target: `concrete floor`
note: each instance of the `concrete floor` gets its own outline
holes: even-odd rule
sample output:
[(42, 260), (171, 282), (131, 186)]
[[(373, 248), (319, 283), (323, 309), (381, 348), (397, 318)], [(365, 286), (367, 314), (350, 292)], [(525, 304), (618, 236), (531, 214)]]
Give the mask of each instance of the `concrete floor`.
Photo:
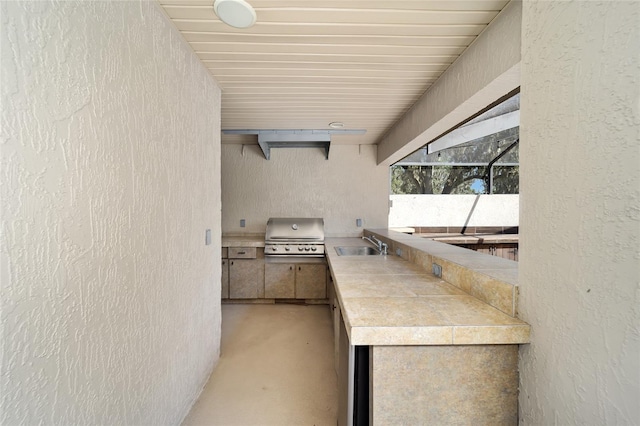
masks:
[(222, 305), (222, 335), (220, 360), (203, 392), (184, 422), (182, 426), (209, 425), (335, 425), (337, 420), (337, 380), (333, 362), (333, 338), (330, 312), (326, 305), (313, 306), (279, 304), (275, 305)]

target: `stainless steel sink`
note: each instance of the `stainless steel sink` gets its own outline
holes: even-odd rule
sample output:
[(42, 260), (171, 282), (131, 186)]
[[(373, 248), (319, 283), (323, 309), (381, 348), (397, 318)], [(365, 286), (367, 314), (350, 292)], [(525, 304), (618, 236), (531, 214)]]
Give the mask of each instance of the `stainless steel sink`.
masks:
[(341, 256), (358, 256), (375, 255), (379, 255), (379, 252), (375, 248), (367, 246), (338, 246), (340, 247), (335, 247), (337, 254)]

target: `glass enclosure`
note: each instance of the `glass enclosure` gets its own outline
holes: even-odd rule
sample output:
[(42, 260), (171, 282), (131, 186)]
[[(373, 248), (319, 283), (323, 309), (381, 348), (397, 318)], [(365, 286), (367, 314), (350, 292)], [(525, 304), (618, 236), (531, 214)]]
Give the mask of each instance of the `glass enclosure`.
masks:
[(519, 116), (520, 94), (518, 93), (428, 144), (391, 166), (391, 194), (519, 194)]

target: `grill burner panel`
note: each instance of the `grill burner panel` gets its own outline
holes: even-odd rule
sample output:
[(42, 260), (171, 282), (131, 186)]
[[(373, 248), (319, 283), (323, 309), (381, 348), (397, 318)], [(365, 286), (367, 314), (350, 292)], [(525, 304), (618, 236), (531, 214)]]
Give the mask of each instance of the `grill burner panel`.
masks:
[(324, 256), (324, 244), (295, 244), (265, 243), (265, 256), (291, 256), (300, 257), (298, 256), (310, 257), (315, 256), (320, 257)]
[(324, 223), (322, 218), (270, 218), (267, 223), (266, 237), (265, 242), (265, 256), (291, 257), (324, 257)]

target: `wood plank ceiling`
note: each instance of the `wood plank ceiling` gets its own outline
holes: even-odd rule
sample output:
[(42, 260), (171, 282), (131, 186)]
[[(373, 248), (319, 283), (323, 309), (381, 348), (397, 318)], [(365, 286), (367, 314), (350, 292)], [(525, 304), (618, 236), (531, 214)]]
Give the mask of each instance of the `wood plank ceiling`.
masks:
[[(355, 144), (375, 144), (474, 40), (508, 2), (508, 0), (349, 0), (247, 0), (256, 9), (257, 23), (249, 29), (236, 29), (221, 22), (213, 12), (213, 0), (158, 0), (166, 12), (223, 89), (222, 106), (222, 129), (327, 129), (330, 122), (344, 122), (344, 129), (367, 129), (366, 135), (333, 136), (332, 143)], [(223, 135), (223, 143), (256, 143), (256, 136), (240, 135)]]

